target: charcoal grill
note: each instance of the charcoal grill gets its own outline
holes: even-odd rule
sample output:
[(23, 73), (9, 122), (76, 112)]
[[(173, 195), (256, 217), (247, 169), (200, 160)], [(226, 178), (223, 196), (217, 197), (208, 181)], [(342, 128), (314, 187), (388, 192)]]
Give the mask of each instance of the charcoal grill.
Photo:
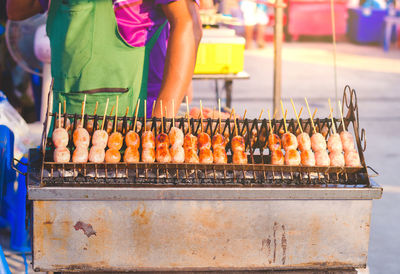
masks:
[[(266, 144), (270, 130), (268, 120), (236, 120), (239, 133), (245, 137), (249, 165), (221, 164), (180, 164), (140, 163), (96, 164), (54, 163), (52, 157), (53, 148), (45, 125), (41, 149), (30, 152), (29, 181), (29, 199), (33, 200), (33, 267), (39, 271), (107, 271), (176, 270), (302, 269), (316, 269), (365, 267), (368, 253), (369, 230), (372, 199), (380, 199), (383, 189), (370, 180), (363, 153), (366, 147), (365, 129), (360, 131), (356, 93), (347, 86), (343, 96), (343, 108), (347, 113), (344, 119), (345, 127), (353, 133), (361, 162), (360, 167), (324, 167), (278, 166), (272, 165)], [(119, 117), (117, 122), (113, 117), (106, 117), (105, 125), (117, 123), (120, 131), (126, 132), (133, 127), (133, 117)], [(190, 125), (193, 134), (201, 131), (200, 119), (193, 120), (188, 124), (184, 118), (176, 120), (185, 133)], [(329, 136), (332, 126), (331, 118), (313, 120), (319, 131)], [(151, 130), (168, 132), (172, 124), (170, 119), (164, 119), (164, 129), (160, 128), (160, 119), (152, 118)], [(223, 134), (231, 139), (235, 133), (233, 120), (228, 119), (221, 124)], [(218, 131), (219, 123), (218, 119), (206, 119), (203, 128), (212, 135)], [(84, 126), (92, 119), (95, 126), (101, 122), (102, 117), (87, 115), (84, 119)], [(300, 119), (304, 132), (311, 132), (311, 119)], [(81, 116), (77, 114), (65, 114), (75, 128)], [(288, 120), (288, 131), (297, 132), (299, 126), (296, 120)], [(283, 130), (283, 121), (273, 119), (272, 126), (278, 131)], [(344, 126), (339, 119), (332, 119), (340, 132)], [(227, 143), (228, 158), (231, 158), (230, 143)], [(52, 120), (54, 114), (48, 113), (47, 117)], [(141, 133), (141, 126), (136, 129)]]

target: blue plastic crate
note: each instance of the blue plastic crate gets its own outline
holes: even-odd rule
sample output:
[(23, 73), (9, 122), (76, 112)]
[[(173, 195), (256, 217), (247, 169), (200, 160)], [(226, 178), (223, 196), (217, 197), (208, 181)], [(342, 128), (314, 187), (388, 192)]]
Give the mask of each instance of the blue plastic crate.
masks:
[(384, 19), (387, 14), (387, 10), (360, 8), (352, 8), (348, 10), (348, 36), (351, 41), (358, 43), (379, 43), (383, 41), (384, 35), (384, 28), (385, 26)]

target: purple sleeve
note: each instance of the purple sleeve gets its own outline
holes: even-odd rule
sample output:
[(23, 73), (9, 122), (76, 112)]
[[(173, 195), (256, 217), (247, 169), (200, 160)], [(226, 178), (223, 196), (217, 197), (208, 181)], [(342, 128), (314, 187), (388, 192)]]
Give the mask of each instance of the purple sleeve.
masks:
[[(171, 2), (178, 1), (176, 0), (155, 0), (154, 2), (156, 5), (167, 4)], [(199, 5), (199, 0), (194, 0), (196, 3), (197, 4)]]
[(48, 9), (49, 0), (39, 0), (39, 2), (42, 8), (42, 13), (46, 12)]

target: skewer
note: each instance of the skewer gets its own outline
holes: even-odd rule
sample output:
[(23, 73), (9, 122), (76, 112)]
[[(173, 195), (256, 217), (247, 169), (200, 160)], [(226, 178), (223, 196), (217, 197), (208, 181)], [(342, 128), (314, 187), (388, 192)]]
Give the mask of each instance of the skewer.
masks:
[(221, 121), (221, 110), (220, 97), (218, 100), (219, 117), (219, 133), (220, 135), (222, 131), (221, 128), (222, 128)]
[(63, 103), (64, 112), (62, 113), (66, 114), (66, 100), (64, 100)]
[(235, 131), (235, 135), (238, 136), (238, 127), (236, 121), (235, 112), (233, 107), (232, 110), (234, 118), (234, 123)]
[(247, 109), (245, 109), (245, 112), (244, 112), (242, 120), (245, 120), (247, 112)]
[[(261, 120), (262, 116), (262, 115), (264, 112), (264, 107), (261, 111), (258, 119)], [(244, 121), (244, 118), (243, 119)]]
[(203, 132), (203, 111), (202, 102), (200, 99), (200, 116), (201, 128), (201, 132)]
[(333, 115), (331, 103), (330, 98), (328, 98), (328, 102), (330, 111), (331, 122), (332, 122), (333, 133), (336, 134), (336, 129), (335, 124), (333, 119)]
[(85, 105), (86, 103), (86, 93), (84, 96), (84, 100), (82, 106), (81, 120), (81, 124), (83, 128), (84, 120)]
[(298, 114), (298, 115), (300, 119), (303, 109), (303, 108), (302, 106)]
[(109, 98), (107, 98), (106, 105), (104, 113), (103, 120), (101, 128), (101, 130), (103, 130), (106, 116), (108, 106), (109, 102)]
[(110, 110), (110, 115), (108, 116), (112, 116), (113, 114), (113, 110), (114, 112), (115, 105), (113, 105), (111, 111)]
[(129, 111), (129, 106), (127, 106), (126, 111), (124, 116), (127, 116)]
[(315, 117), (317, 112), (318, 108), (316, 108), (313, 113), (312, 119), (314, 120)]
[(163, 128), (164, 130), (163, 123), (163, 113), (162, 100), (160, 100), (160, 105), (161, 119), (161, 133), (163, 133)]
[(97, 112), (98, 106), (98, 101), (96, 101), (95, 109), (93, 115), (95, 116)]
[(271, 119), (270, 113), (269, 109), (267, 110), (268, 114), (270, 129), (270, 133), (272, 134), (273, 133), (273, 129)]
[(173, 127), (175, 127), (175, 109), (174, 98), (172, 101), (172, 117)]
[(189, 118), (189, 109), (188, 96), (186, 96), (186, 101), (187, 115), (186, 113), (187, 117), (188, 129), (188, 134), (191, 134), (191, 128), (190, 124), (191, 118)]
[(340, 99), (338, 102), (340, 114), (341, 116), (343, 131), (346, 131), (346, 129), (343, 116), (343, 112), (342, 107)]
[(152, 109), (152, 115), (154, 115), (155, 108), (156, 102), (154, 99)]
[(59, 128), (61, 128), (61, 103), (59, 103), (59, 110), (58, 114), (59, 118), (58, 116), (59, 121), (58, 119), (59, 124), (58, 122), (59, 125)]
[(135, 118), (134, 122), (133, 131), (136, 132), (137, 119), (139, 107), (140, 105), (140, 98), (139, 98), (137, 103), (136, 105), (135, 114)]
[(281, 102), (282, 115), (284, 116), (283, 118), (285, 130), (286, 134), (288, 132), (287, 128), (286, 119), (287, 109), (285, 112), (284, 110), (283, 103), (281, 99), (280, 104)]
[(297, 119), (298, 123), (301, 133), (303, 133), (303, 130), (300, 122), (299, 117), (297, 114), (297, 112), (293, 101), (291, 97), (290, 101), (291, 99), (291, 102), (295, 115)]
[(114, 133), (116, 132), (118, 119), (117, 114), (118, 116), (118, 104), (119, 96), (117, 96), (116, 101), (116, 107), (115, 111), (116, 109), (115, 116), (115, 120), (114, 129)]
[(144, 103), (144, 127), (141, 127), (145, 129), (143, 130), (146, 131), (147, 123), (146, 124), (147, 120), (146, 122), (147, 118), (147, 101), (145, 98)]
[[(304, 98), (306, 103), (307, 109), (309, 113), (311, 122), (314, 132), (315, 133), (317, 133), (313, 120), (313, 115), (312, 117), (310, 109), (308, 103), (308, 102), (306, 98), (306, 97)], [(316, 109), (315, 112), (313, 113), (316, 113)]]

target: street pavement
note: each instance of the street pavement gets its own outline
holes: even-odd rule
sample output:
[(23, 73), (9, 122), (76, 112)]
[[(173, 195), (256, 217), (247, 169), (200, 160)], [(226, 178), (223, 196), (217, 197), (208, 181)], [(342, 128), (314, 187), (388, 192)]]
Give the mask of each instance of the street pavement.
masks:
[[(305, 109), (304, 98), (306, 96), (312, 109), (318, 108), (317, 117), (328, 117), (328, 99), (342, 98), (344, 85), (348, 84), (357, 91), (360, 120), (360, 127), (366, 129), (367, 143), (367, 148), (365, 153), (366, 163), (378, 171), (380, 175), (373, 179), (384, 188), (383, 197), (379, 200), (374, 200), (373, 204), (368, 262), (369, 269), (371, 274), (390, 273), (400, 273), (400, 178), (400, 146), (398, 145), (400, 132), (400, 49), (393, 48), (387, 54), (379, 46), (365, 46), (342, 43), (337, 44), (337, 93), (335, 93), (334, 82), (333, 49), (330, 43), (319, 43), (299, 42), (297, 43), (285, 43), (283, 47), (282, 80), (282, 96), (283, 102), (288, 110), (288, 117), (294, 117), (290, 103), (290, 97), (294, 100), (299, 110), (302, 105)], [(272, 109), (273, 78), (273, 49), (270, 43), (267, 48), (262, 50), (251, 50), (245, 52), (245, 69), (250, 75), (252, 79), (233, 81), (233, 101), (232, 105), (237, 113), (241, 114), (247, 109), (248, 117), (258, 117), (261, 109)], [(194, 89), (193, 105), (198, 105), (199, 99), (203, 99), (203, 104), (210, 107), (216, 106), (214, 81), (195, 81), (193, 85)], [(307, 112), (303, 112), (302, 117), (308, 117)], [(221, 91), (221, 95), (224, 99), (225, 94)]]

